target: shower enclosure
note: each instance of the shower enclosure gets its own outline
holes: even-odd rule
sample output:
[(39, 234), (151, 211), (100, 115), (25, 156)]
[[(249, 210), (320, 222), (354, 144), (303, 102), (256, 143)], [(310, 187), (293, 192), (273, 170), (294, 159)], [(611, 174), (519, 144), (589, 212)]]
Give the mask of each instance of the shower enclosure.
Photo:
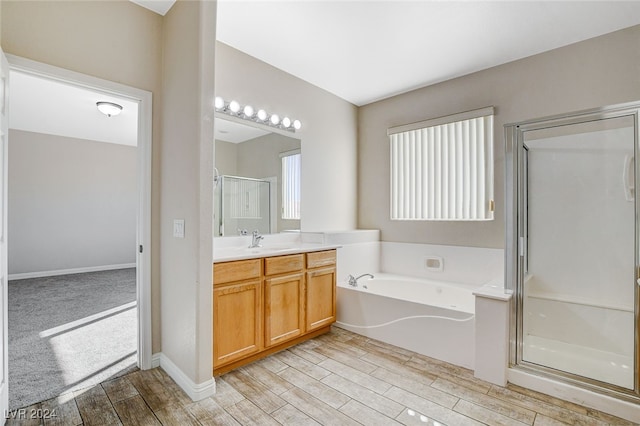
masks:
[(239, 235), (246, 230), (250, 234), (253, 230), (257, 230), (262, 234), (271, 234), (271, 205), (270, 182), (265, 180), (233, 176), (223, 175), (216, 177), (216, 183), (214, 193), (214, 236), (223, 236)]
[(516, 367), (617, 396), (634, 399), (638, 397), (638, 271), (639, 262), (637, 213), (639, 204), (635, 194), (637, 177), (638, 103), (530, 121), (505, 126), (507, 142), (507, 285), (515, 295), (511, 361)]

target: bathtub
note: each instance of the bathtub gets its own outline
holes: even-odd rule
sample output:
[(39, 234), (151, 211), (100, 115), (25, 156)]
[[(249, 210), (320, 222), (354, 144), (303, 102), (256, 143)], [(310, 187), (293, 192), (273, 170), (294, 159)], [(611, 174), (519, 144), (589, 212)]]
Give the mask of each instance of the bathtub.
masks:
[(374, 339), (379, 340), (428, 356), (470, 369), (474, 368), (475, 297), (472, 293), (475, 286), (456, 284), (382, 273), (376, 273), (374, 279), (360, 278), (357, 288), (350, 287), (345, 281), (337, 284), (337, 326)]

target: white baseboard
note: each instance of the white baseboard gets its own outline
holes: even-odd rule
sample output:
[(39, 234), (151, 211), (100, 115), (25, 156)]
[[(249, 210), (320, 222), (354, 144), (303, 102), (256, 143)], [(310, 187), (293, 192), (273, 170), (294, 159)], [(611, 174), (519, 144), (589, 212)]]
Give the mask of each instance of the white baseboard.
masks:
[(134, 268), (136, 267), (136, 263), (129, 263), (125, 264), (105, 265), (99, 266), (87, 267), (68, 269), (48, 271), (43, 271), (27, 273), (9, 274), (8, 279), (9, 281), (16, 280), (54, 276), (73, 274), (121, 269)]
[(161, 364), (161, 353), (156, 353), (152, 355), (151, 369), (152, 368), (156, 368), (160, 366)]
[(213, 377), (205, 382), (197, 384), (191, 380), (188, 376), (167, 357), (162, 353), (154, 354), (152, 358), (152, 366), (158, 361), (160, 366), (187, 394), (193, 401), (198, 401), (214, 395), (216, 391), (216, 385)]

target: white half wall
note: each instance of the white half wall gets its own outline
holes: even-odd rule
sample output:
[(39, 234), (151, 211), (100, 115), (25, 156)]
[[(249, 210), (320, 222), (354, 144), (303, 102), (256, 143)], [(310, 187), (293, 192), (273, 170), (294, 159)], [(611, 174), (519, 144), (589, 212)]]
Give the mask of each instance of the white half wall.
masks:
[(135, 264), (137, 187), (136, 180), (136, 148), (127, 146), (14, 130), (9, 131), (9, 154), (8, 267), (10, 275), (52, 271), (92, 268), (112, 265)]

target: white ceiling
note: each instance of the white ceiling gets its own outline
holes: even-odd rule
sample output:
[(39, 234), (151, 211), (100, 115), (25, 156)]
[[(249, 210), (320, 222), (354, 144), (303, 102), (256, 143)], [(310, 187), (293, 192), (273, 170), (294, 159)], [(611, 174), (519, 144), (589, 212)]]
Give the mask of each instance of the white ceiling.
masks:
[[(116, 97), (55, 81), (11, 70), (10, 76), (9, 119), (9, 128), (33, 132), (133, 146), (137, 146), (138, 103), (133, 101)], [(124, 107), (120, 115), (108, 117), (97, 110), (96, 104), (97, 101), (107, 101), (119, 104)]]
[[(362, 105), (391, 96), (627, 27), (640, 24), (640, 1), (489, 1), (316, 0), (218, 0), (217, 39), (358, 105)], [(11, 72), (10, 128), (135, 146), (137, 133), (137, 103), (19, 73)], [(101, 99), (124, 105), (123, 114), (109, 118), (96, 111), (95, 103)], [(161, 14), (167, 13), (175, 0), (130, 0)]]
[(285, 1), (267, 0), (218, 0), (217, 23), (218, 40), (339, 96), (357, 105), (362, 105), (394, 95), (553, 49), (640, 23), (640, 1), (490, 1), (308, 0)]
[(270, 132), (251, 126), (240, 124), (229, 120), (221, 119), (216, 117), (214, 126), (215, 130), (215, 139), (233, 143), (240, 143), (262, 136), (269, 134)]
[(163, 16), (168, 12), (175, 2), (177, 0), (130, 0), (130, 1), (143, 7), (153, 11)]

